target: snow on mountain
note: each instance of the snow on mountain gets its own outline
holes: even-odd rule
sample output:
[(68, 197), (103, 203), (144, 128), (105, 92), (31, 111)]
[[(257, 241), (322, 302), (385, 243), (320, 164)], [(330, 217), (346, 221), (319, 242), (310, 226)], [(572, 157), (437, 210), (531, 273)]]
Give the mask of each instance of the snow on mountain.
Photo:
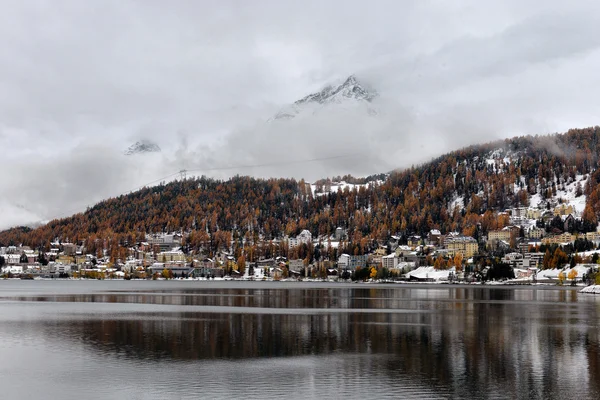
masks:
[[(589, 175), (581, 175), (577, 174), (574, 181), (565, 183), (564, 185), (564, 189), (560, 186), (557, 187), (556, 195), (549, 199), (549, 203), (553, 206), (557, 206), (564, 203), (567, 206), (572, 206), (576, 216), (581, 216), (584, 210), (586, 202), (586, 194), (578, 194), (585, 186)], [(530, 197), (530, 207), (538, 208), (544, 204), (547, 200), (542, 199), (541, 195), (539, 193)]]
[(308, 109), (314, 109), (324, 105), (339, 104), (364, 104), (368, 105), (367, 112), (372, 115), (378, 112), (368, 104), (378, 95), (376, 91), (368, 89), (352, 74), (343, 83), (334, 85), (328, 85), (318, 92), (310, 94), (279, 111), (273, 119), (277, 120), (293, 118)]
[(124, 153), (126, 155), (132, 155), (137, 154), (150, 153), (161, 152), (160, 147), (155, 143), (151, 141), (147, 140), (141, 140), (131, 145)]
[[(573, 207), (574, 216), (580, 217), (585, 207), (586, 201), (586, 196), (583, 192), (589, 175), (576, 174), (575, 179), (554, 176), (554, 183), (556, 187), (556, 193), (551, 197), (546, 199), (542, 194), (538, 184), (538, 192), (529, 197), (529, 207), (533, 208), (546, 209), (548, 205), (552, 208), (562, 205)], [(484, 162), (491, 171), (499, 171), (508, 168), (511, 164), (519, 162), (523, 155), (519, 152), (498, 148), (490, 152), (480, 160), (477, 156), (471, 161), (477, 163)], [(465, 199), (461, 196), (454, 195), (452, 201), (449, 202), (448, 209), (453, 210), (457, 205), (460, 211), (465, 208)], [(527, 179), (524, 175), (519, 177), (521, 185), (517, 182), (513, 183), (512, 191), (515, 193), (523, 188), (527, 189)], [(552, 182), (548, 183), (551, 187)]]
[(342, 180), (343, 181), (320, 184), (312, 183), (310, 185), (312, 193), (315, 197), (337, 192), (339, 190), (343, 191), (347, 188), (351, 191), (355, 189), (357, 190), (363, 187), (374, 186), (378, 186), (383, 184), (385, 180), (377, 180), (371, 181), (367, 183), (361, 184), (355, 184), (346, 182)]

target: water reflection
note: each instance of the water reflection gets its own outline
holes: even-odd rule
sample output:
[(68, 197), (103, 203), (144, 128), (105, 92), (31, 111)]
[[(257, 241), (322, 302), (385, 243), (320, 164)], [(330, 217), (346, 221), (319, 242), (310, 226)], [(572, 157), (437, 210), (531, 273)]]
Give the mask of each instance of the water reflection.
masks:
[[(11, 296), (12, 300), (41, 302), (56, 314), (70, 314), (71, 318), (61, 319), (47, 312), (0, 329), (0, 333), (10, 336), (11, 328), (60, 343), (80, 343), (83, 351), (98, 354), (101, 360), (115, 358), (161, 366), (179, 363), (233, 362), (228, 368), (242, 375), (253, 374), (251, 360), (277, 359), (310, 360), (307, 373), (291, 368), (303, 384), (324, 389), (325, 382), (332, 387), (334, 397), (352, 385), (351, 397), (371, 397), (375, 393), (392, 396), (413, 387), (433, 397), (474, 398), (598, 398), (600, 394), (600, 301), (568, 290), (533, 290), (446, 288), (441, 289), (379, 288), (307, 289), (245, 289), (120, 292), (69, 295)], [(92, 303), (141, 303), (152, 306), (169, 305), (177, 308), (146, 307), (137, 312), (116, 307), (104, 308)], [(260, 308), (282, 309), (331, 309), (326, 313), (263, 313)], [(368, 376), (377, 376), (380, 381), (376, 392), (370, 390)], [(263, 393), (251, 382), (243, 381), (249, 392)], [(324, 360), (337, 360), (328, 371), (321, 371)], [(64, 302), (73, 302), (89, 312), (85, 315)], [(221, 307), (241, 308), (241, 312), (219, 312)], [(210, 312), (203, 312), (187, 306), (210, 306)], [(0, 303), (0, 311), (8, 309), (12, 303)], [(37, 303), (22, 303), (24, 307), (35, 308)], [(364, 309), (363, 313), (338, 311)], [(366, 386), (354, 387), (352, 383), (363, 382)], [(412, 312), (398, 313), (394, 309), (404, 309)], [(346, 357), (358, 356), (353, 362)]]

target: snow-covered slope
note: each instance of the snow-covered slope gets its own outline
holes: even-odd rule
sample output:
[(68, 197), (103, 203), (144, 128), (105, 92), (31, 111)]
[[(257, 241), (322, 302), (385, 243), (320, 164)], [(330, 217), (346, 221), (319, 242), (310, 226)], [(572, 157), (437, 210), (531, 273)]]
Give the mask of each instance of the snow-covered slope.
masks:
[(310, 185), (313, 196), (320, 196), (325, 195), (329, 193), (334, 193), (340, 190), (344, 191), (347, 187), (351, 191), (355, 189), (357, 190), (363, 187), (367, 187), (371, 185), (377, 186), (382, 184), (385, 182), (382, 180), (377, 180), (362, 184), (353, 184), (342, 180), (343, 181), (335, 182), (320, 183), (318, 184), (314, 183)]
[[(529, 197), (529, 208), (550, 209), (563, 205), (566, 207), (572, 206), (575, 216), (581, 216), (585, 207), (586, 201), (586, 197), (583, 191), (589, 178), (589, 175), (576, 174), (574, 179), (565, 173), (561, 176), (554, 176), (554, 181), (548, 182), (548, 187), (554, 186), (556, 190), (554, 195), (546, 200), (543, 195), (538, 183), (537, 192)], [(512, 165), (515, 166), (522, 160), (523, 154), (513, 151), (508, 151), (502, 148), (498, 148), (489, 152), (483, 158), (476, 157), (465, 164), (475, 163), (484, 164), (488, 174), (498, 173), (502, 171), (507, 171)], [(516, 193), (521, 189), (528, 190), (527, 176), (520, 176), (518, 181), (514, 183), (512, 188), (508, 187), (506, 189)], [(461, 211), (465, 206), (465, 200), (462, 196), (454, 195), (448, 205), (448, 209), (453, 211), (456, 206)]]

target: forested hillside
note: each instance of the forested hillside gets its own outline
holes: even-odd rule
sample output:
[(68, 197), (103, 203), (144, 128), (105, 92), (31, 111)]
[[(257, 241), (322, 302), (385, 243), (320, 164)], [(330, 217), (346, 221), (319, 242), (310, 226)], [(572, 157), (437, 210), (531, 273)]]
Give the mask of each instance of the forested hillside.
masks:
[(37, 229), (15, 228), (0, 233), (0, 244), (21, 244), (46, 248), (53, 239), (80, 243), (84, 241), (89, 251), (96, 246), (125, 247), (144, 238), (145, 233), (168, 231), (189, 231), (188, 243), (191, 248), (208, 247), (213, 251), (227, 246), (231, 239), (245, 238), (254, 242), (279, 238), (285, 235), (294, 235), (306, 228), (314, 235), (331, 235), (337, 227), (347, 228), (349, 251), (359, 254), (377, 242), (383, 243), (392, 234), (424, 234), (435, 227), (443, 232), (460, 231), (474, 237), (507, 224), (507, 217), (497, 212), (516, 206), (561, 203), (561, 194), (575, 187), (573, 196), (586, 200), (582, 213), (584, 230), (595, 230), (600, 209), (600, 176), (598, 162), (600, 126), (557, 135), (520, 137), (470, 147), (455, 151), (422, 165), (388, 174), (386, 180), (366, 179), (353, 181), (361, 185), (324, 193), (314, 193), (309, 184), (291, 179), (271, 179), (265, 180), (239, 176), (223, 181), (202, 177), (164, 184), (106, 200), (83, 212), (68, 218), (53, 221)]

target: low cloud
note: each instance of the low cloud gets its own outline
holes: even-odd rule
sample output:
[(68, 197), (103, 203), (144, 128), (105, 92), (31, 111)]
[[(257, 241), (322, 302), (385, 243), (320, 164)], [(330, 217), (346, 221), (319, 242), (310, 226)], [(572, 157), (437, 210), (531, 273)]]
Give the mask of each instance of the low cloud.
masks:
[[(466, 145), (523, 134), (542, 134), (598, 124), (597, 110), (600, 105), (595, 88), (600, 84), (600, 7), (594, 2), (545, 2), (542, 11), (538, 4), (519, 1), (479, 2), (466, 0), (447, 3), (383, 1), (308, 1), (300, 3), (269, 0), (254, 2), (176, 2), (167, 9), (158, 1), (106, 0), (101, 7), (87, 3), (59, 0), (55, 2), (7, 0), (0, 16), (0, 141), (3, 156), (0, 228), (71, 214), (99, 201), (185, 169), (194, 174), (225, 178), (235, 174), (313, 179), (343, 174), (366, 175), (406, 167)], [(359, 107), (330, 107), (287, 121), (266, 122), (283, 106), (353, 73), (381, 94), (373, 103), (379, 112), (375, 118)], [(164, 152), (154, 155), (126, 157), (121, 152), (140, 138), (155, 141)]]

